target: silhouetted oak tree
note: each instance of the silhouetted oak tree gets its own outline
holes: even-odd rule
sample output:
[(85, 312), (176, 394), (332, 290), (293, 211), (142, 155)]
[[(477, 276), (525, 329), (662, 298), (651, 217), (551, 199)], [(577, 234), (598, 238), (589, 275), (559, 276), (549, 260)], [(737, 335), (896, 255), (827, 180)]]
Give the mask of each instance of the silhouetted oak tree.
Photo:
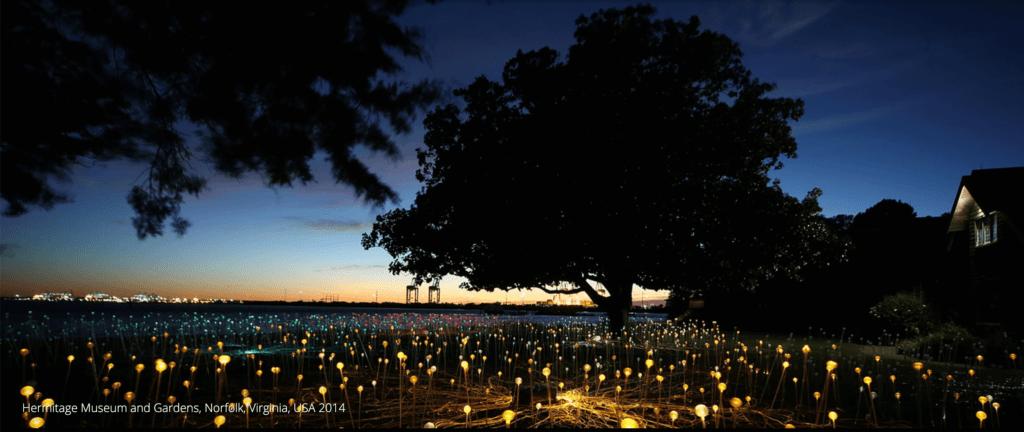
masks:
[(5, 2), (2, 16), (3, 90), (2, 178), (0, 195), (8, 204), (5, 216), (24, 215), (32, 204), (49, 209), (69, 199), (52, 189), (51, 181), (67, 179), (76, 164), (123, 158), (151, 162), (148, 178), (129, 192), (128, 201), (138, 214), (133, 221), (140, 239), (161, 233), (168, 216), (176, 233), (183, 234), (190, 223), (178, 216), (183, 193), (200, 194), (207, 180), (191, 173), (189, 161), (193, 156), (181, 130), (198, 125), (207, 151), (217, 171), (237, 177), (251, 171), (265, 174), (270, 186), (313, 181), (308, 162), (317, 150), (327, 152), (336, 182), (354, 186), (357, 195), (378, 206), (389, 200), (397, 203), (397, 195), (351, 153), (356, 144), (397, 157), (397, 149), (382, 123), (398, 133), (408, 132), (416, 110), (427, 107), (440, 96), (437, 84), (426, 82), (411, 85), (380, 80), (401, 70), (391, 53), (423, 59), (417, 31), (400, 28), (391, 18), (403, 13), (407, 0), (351, 0), (331, 2), (286, 2), (240, 5), (229, 2), (29, 1)]
[[(768, 177), (769, 170), (781, 168), (780, 156), (794, 157), (797, 144), (786, 121), (803, 115), (802, 100), (764, 97), (774, 86), (758, 82), (741, 64), (739, 46), (724, 35), (699, 30), (696, 16), (687, 23), (650, 19), (655, 11), (648, 5), (600, 12), (577, 20), (576, 41), (563, 63), (553, 48), (518, 54), (505, 65), (502, 84), (481, 77), (456, 93), (466, 100), (465, 110), (450, 105), (433, 110), (426, 119), (425, 151), (420, 149), (418, 179), (424, 184), (413, 205), (378, 217), (371, 233), (363, 235), (364, 248), (383, 247), (394, 257), (390, 271), (412, 273), (418, 282), (452, 274), (468, 279), (461, 287), (472, 290), (540, 289), (546, 292), (585, 293), (609, 313), (611, 330), (619, 333), (625, 323), (635, 284), (649, 289), (691, 291), (752, 289), (758, 281), (775, 274), (793, 275), (809, 263), (825, 258), (821, 251), (836, 240), (818, 215), (817, 188), (801, 201), (786, 194)], [(602, 295), (591, 282), (599, 282), (608, 290)], [(575, 287), (560, 290), (550, 287), (566, 283)]]

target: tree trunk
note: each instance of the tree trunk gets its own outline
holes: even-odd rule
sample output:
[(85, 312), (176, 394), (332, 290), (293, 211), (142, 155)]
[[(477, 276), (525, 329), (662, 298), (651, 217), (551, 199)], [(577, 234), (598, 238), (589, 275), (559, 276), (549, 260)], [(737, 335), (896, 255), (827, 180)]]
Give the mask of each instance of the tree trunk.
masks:
[(621, 308), (612, 308), (607, 310), (607, 313), (609, 321), (609, 333), (616, 338), (621, 337), (624, 330), (628, 322), (628, 317), (629, 309)]
[(617, 287), (609, 287), (612, 294), (606, 303), (604, 308), (607, 313), (609, 320), (609, 331), (613, 337), (617, 338), (622, 336), (622, 332), (627, 330), (629, 320), (628, 315), (632, 305), (632, 284), (628, 284), (627, 288)]

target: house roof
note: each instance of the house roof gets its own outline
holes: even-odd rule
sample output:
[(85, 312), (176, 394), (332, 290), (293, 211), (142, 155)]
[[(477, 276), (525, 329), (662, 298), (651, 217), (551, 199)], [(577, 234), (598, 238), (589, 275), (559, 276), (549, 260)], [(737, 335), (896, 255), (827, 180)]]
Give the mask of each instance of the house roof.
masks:
[(1010, 222), (1012, 228), (1020, 234), (1012, 221), (1014, 217), (1021, 217), (1024, 213), (1024, 201), (1021, 190), (1024, 183), (1024, 167), (973, 170), (970, 175), (962, 177), (951, 212), (952, 216), (948, 231), (959, 231), (966, 228), (972, 203), (977, 205), (983, 213), (988, 214), (995, 211), (1002, 213)]

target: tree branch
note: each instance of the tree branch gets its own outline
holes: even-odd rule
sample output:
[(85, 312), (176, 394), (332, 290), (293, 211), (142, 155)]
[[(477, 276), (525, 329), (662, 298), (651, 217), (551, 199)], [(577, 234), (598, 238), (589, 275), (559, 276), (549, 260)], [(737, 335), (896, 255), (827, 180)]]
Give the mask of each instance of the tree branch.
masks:
[(575, 282), (574, 283), (590, 296), (594, 303), (602, 306), (604, 301), (610, 297), (600, 295), (586, 280), (586, 277), (581, 277), (579, 281)]
[(582, 287), (577, 288), (568, 290), (564, 290), (560, 289), (552, 290), (542, 287), (533, 287), (543, 291), (550, 294), (574, 294), (582, 292), (586, 292), (586, 289)]

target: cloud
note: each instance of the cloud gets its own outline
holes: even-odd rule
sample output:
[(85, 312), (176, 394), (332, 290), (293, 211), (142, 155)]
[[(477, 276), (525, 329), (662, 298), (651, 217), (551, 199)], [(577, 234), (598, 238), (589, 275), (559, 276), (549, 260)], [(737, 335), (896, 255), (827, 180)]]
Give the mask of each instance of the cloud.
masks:
[(17, 244), (13, 243), (0, 243), (0, 256), (11, 257), (15, 257), (15, 250), (21, 248), (21, 246)]
[[(797, 31), (807, 26), (816, 21), (828, 13), (837, 4), (832, 2), (797, 2), (789, 12), (788, 16), (782, 17), (775, 16), (775, 18), (769, 23), (778, 29), (772, 34), (773, 43), (784, 37)], [(773, 2), (764, 2), (761, 7), (772, 7)]]
[(335, 266), (325, 269), (317, 269), (313, 270), (314, 272), (333, 271), (365, 270), (387, 270), (389, 266), (383, 265), (347, 265), (345, 266)]
[(819, 94), (854, 86), (878, 86), (882, 83), (895, 77), (906, 76), (918, 68), (924, 61), (920, 55), (893, 62), (881, 63), (875, 67), (853, 72), (833, 73), (826, 71), (820, 72), (818, 77), (810, 78), (786, 79), (777, 82), (777, 88), (773, 91), (773, 95), (796, 98)]
[(792, 124), (792, 132), (794, 135), (801, 134), (808, 134), (832, 130), (884, 116), (892, 114), (900, 109), (901, 104), (892, 104), (862, 111), (840, 114), (821, 119), (803, 122), (796, 122)]
[(349, 221), (333, 220), (319, 219), (315, 221), (306, 220), (302, 222), (302, 226), (316, 230), (341, 232), (348, 231), (360, 231), (368, 229), (372, 227), (372, 224)]
[(838, 79), (831, 77), (821, 78), (799, 79), (784, 80), (777, 82), (778, 86), (772, 94), (782, 97), (798, 98), (827, 92), (850, 86), (861, 84), (865, 82), (863, 79)]
[(332, 208), (351, 207), (362, 206), (364, 202), (357, 200), (354, 196), (340, 199), (336, 199), (325, 202), (320, 205), (320, 207), (327, 208)]
[(745, 43), (760, 46), (772, 46), (780, 40), (810, 25), (826, 15), (836, 6), (837, 2), (830, 1), (824, 2), (797, 1), (792, 2), (763, 1), (758, 3), (756, 8), (751, 7), (751, 3), (736, 5), (742, 9), (739, 25), (740, 29), (736, 39)]

